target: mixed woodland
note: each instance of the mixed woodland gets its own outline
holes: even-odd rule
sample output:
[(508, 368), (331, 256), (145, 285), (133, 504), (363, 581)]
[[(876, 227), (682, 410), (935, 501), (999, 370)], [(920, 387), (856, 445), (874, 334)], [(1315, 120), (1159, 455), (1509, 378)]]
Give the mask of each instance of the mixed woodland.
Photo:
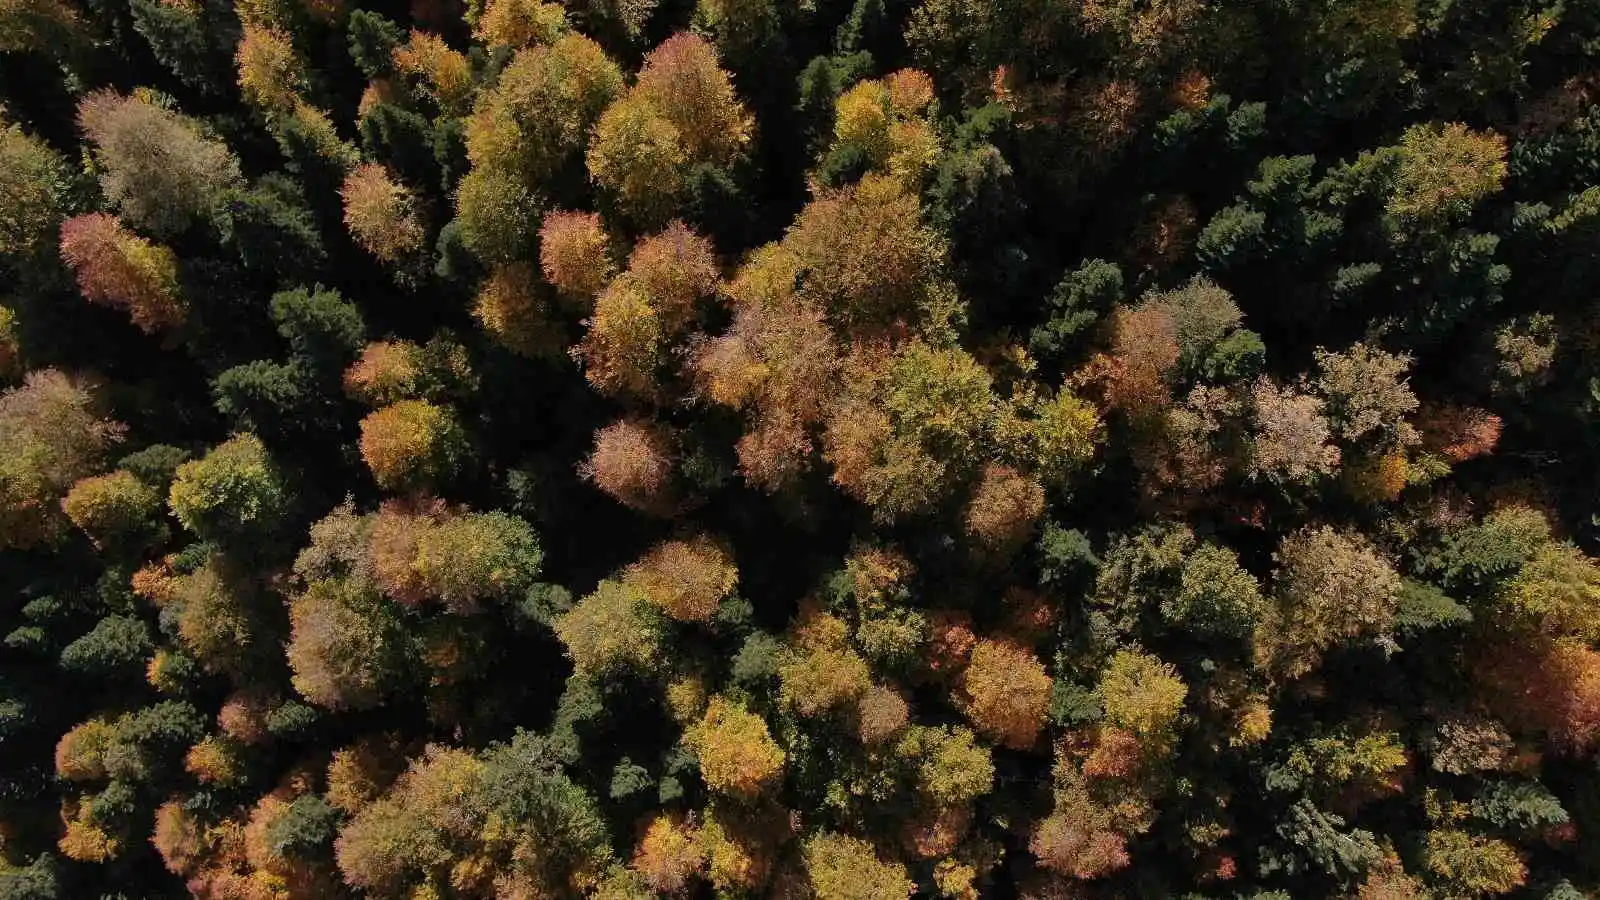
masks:
[(0, 0), (0, 899), (412, 900), (573, 898), (1430, 900), (1600, 897), (1600, 231), (1600, 1), (1544, 0)]

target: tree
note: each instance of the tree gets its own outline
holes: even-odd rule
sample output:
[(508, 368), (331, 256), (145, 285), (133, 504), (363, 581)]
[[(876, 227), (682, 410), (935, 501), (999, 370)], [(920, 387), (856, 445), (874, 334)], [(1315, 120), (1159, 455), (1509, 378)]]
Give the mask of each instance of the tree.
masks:
[(834, 466), (833, 482), (872, 508), (876, 518), (884, 522), (929, 511), (945, 484), (958, 480), (974, 465), (990, 437), (996, 410), (989, 374), (970, 356), (959, 350), (939, 350), (918, 342), (907, 346), (890, 359), (874, 353), (853, 359), (847, 391), (831, 412), (823, 438), (826, 458)]
[(534, 272), (528, 264), (515, 263), (495, 268), (480, 286), (474, 301), (473, 314), (482, 328), (498, 342), (514, 352), (533, 358), (558, 358), (564, 348), (564, 327), (553, 319), (551, 304), (538, 288)]
[(647, 55), (631, 93), (655, 107), (677, 130), (689, 162), (727, 166), (742, 155), (750, 138), (753, 124), (737, 98), (729, 74), (719, 67), (713, 46), (693, 32), (681, 32), (660, 43)]
[(1032, 747), (1044, 726), (1050, 703), (1052, 680), (1036, 657), (1026, 649), (1004, 641), (983, 638), (973, 647), (961, 684), (968, 717), (980, 732), (1009, 748), (1023, 750)]
[(650, 889), (662, 894), (678, 894), (684, 891), (705, 866), (705, 853), (701, 846), (693, 824), (667, 815), (659, 815), (652, 820), (636, 847), (630, 866), (641, 875)]
[(665, 224), (684, 199), (691, 168), (700, 164), (726, 168), (743, 157), (753, 124), (735, 95), (729, 75), (718, 67), (714, 51), (700, 36), (682, 32), (665, 41), (648, 54), (634, 87), (607, 108), (599, 119), (587, 155), (590, 174), (603, 187), (617, 197), (624, 210), (641, 225)]
[(65, 189), (69, 183), (68, 169), (62, 157), (41, 140), (24, 132), (19, 125), (0, 123), (0, 185), (0, 257), (24, 258), (36, 254), (50, 241), (62, 219), (66, 200)]
[(1479, 201), (1500, 190), (1507, 173), (1505, 138), (1490, 132), (1475, 132), (1458, 123), (1413, 125), (1402, 135), (1397, 167), (1385, 210), (1401, 223), (1423, 225), (1465, 217)]
[(153, 652), (154, 647), (149, 628), (142, 620), (131, 616), (111, 615), (100, 620), (91, 630), (62, 649), (60, 663), (65, 670), (91, 675), (109, 676), (119, 672), (139, 672)]
[(448, 46), (440, 36), (424, 31), (413, 30), (405, 44), (396, 47), (393, 51), (393, 64), (397, 72), (418, 80), (422, 89), (445, 114), (458, 115), (465, 110), (472, 90), (472, 77), (471, 66), (465, 55)]
[(710, 789), (739, 798), (752, 799), (774, 784), (783, 769), (786, 758), (784, 751), (773, 741), (764, 720), (735, 702), (720, 696), (711, 698), (703, 718), (685, 731), (684, 741), (698, 757), (702, 775)]
[(359, 357), (345, 372), (343, 381), (346, 394), (368, 405), (379, 407), (410, 399), (416, 399), (421, 392), (423, 358), (421, 347), (410, 341), (376, 341), (363, 348)]
[(269, 616), (254, 587), (226, 568), (220, 560), (212, 558), (193, 573), (183, 576), (177, 586), (172, 606), (177, 613), (177, 636), (181, 645), (206, 671), (227, 674), (243, 680), (251, 670), (279, 652), (279, 622)]
[(634, 279), (625, 276), (614, 280), (596, 300), (593, 315), (586, 320), (587, 330), (576, 354), (583, 364), (585, 375), (596, 390), (609, 396), (648, 398), (659, 392), (660, 371), (666, 360), (667, 325), (641, 284)]
[(462, 244), (482, 261), (497, 266), (529, 262), (533, 255), (539, 222), (537, 215), (528, 215), (540, 209), (542, 201), (511, 172), (496, 167), (477, 167), (468, 172), (457, 184), (455, 198), (456, 218), (453, 225)]
[(882, 860), (871, 845), (857, 838), (830, 832), (820, 832), (806, 841), (803, 850), (805, 866), (811, 889), (819, 900), (886, 900), (909, 897), (915, 889), (903, 866)]
[(686, 190), (691, 162), (678, 129), (648, 98), (630, 93), (608, 107), (597, 124), (587, 154), (587, 165), (592, 178), (616, 196), (619, 203), (632, 219), (646, 224), (664, 222), (676, 211)]
[(198, 122), (137, 95), (127, 97), (105, 88), (85, 95), (78, 108), (78, 125), (95, 147), (95, 158), (101, 169), (100, 186), (107, 199), (116, 207), (122, 219), (137, 228), (148, 229), (158, 237), (173, 235), (212, 215), (225, 192), (242, 184), (239, 163), (225, 143), (208, 135)]
[(1500, 592), (1496, 611), (1504, 624), (1514, 628), (1531, 630), (1549, 637), (1572, 636), (1592, 643), (1600, 642), (1600, 565), (1568, 543), (1549, 543), (1537, 550)]
[(352, 170), (346, 178), (340, 192), (344, 205), (344, 221), (356, 241), (380, 260), (393, 263), (420, 249), (425, 239), (423, 228), (418, 218), (414, 196), (408, 188), (398, 182), (378, 163), (365, 163)]
[(696, 234), (681, 222), (674, 220), (663, 231), (640, 240), (629, 258), (626, 276), (634, 280), (662, 320), (665, 331), (677, 332), (695, 319), (697, 303), (715, 290), (719, 280), (714, 249), (706, 239)]
[(945, 251), (942, 239), (923, 224), (917, 196), (896, 180), (870, 174), (853, 185), (822, 193), (801, 211), (781, 244), (792, 256), (800, 295), (824, 309), (836, 327), (881, 327), (897, 320), (912, 321), (919, 312), (926, 314), (942, 299), (940, 278)]
[(851, 705), (870, 688), (870, 674), (866, 661), (847, 643), (847, 626), (835, 616), (819, 613), (803, 614), (792, 637), (792, 646), (783, 656), (779, 666), (780, 694), (785, 704), (802, 716), (813, 717)]
[(623, 577), (623, 584), (676, 620), (689, 622), (709, 622), (724, 600), (731, 596), (737, 585), (738, 572), (727, 552), (710, 539), (702, 536), (686, 541), (670, 541), (656, 546), (642, 559), (627, 568)]
[(569, 32), (565, 10), (559, 4), (532, 0), (487, 0), (474, 28), (474, 35), (492, 48), (501, 47), (519, 48), (535, 44), (551, 44)]
[(991, 464), (986, 466), (966, 510), (966, 529), (983, 550), (998, 559), (1006, 559), (1027, 543), (1044, 508), (1044, 491), (1041, 485), (1002, 465)]
[(239, 89), (244, 98), (270, 115), (292, 111), (306, 88), (305, 66), (297, 55), (289, 35), (277, 28), (248, 23), (244, 28), (236, 53)]
[(521, 595), (532, 586), (540, 571), (543, 555), (537, 537), (530, 526), (519, 518), (498, 511), (487, 513), (468, 513), (446, 517), (424, 530), (417, 541), (412, 570), (430, 595), (436, 597), (451, 611), (464, 614), (477, 611), (483, 599), (510, 600)]
[(127, 230), (114, 217), (99, 213), (71, 218), (62, 224), (60, 246), (62, 258), (75, 272), (79, 289), (87, 300), (127, 310), (134, 324), (147, 333), (174, 328), (183, 324), (186, 316), (186, 304), (180, 292), (176, 257), (170, 249), (146, 240)]
[(652, 671), (662, 662), (663, 646), (657, 618), (637, 591), (622, 583), (607, 580), (601, 582), (595, 590), (557, 620), (554, 627), (577, 671), (584, 674), (603, 676), (627, 670)]
[(99, 544), (114, 545), (122, 541), (136, 541), (141, 537), (148, 538), (159, 532), (161, 527), (157, 518), (161, 511), (161, 498), (155, 490), (127, 470), (118, 470), (109, 474), (79, 479), (61, 501), (63, 510), (69, 520)]
[(1342, 353), (1316, 352), (1315, 357), (1318, 373), (1313, 383), (1315, 391), (1323, 398), (1325, 413), (1330, 424), (1343, 440), (1352, 444), (1365, 440), (1383, 447), (1406, 447), (1419, 442), (1417, 431), (1406, 418), (1417, 409), (1419, 403), (1402, 377), (1411, 364), (1409, 358), (1386, 353), (1358, 343)]
[(315, 581), (289, 604), (290, 633), (286, 653), (295, 689), (313, 703), (333, 710), (374, 708), (403, 684), (407, 661), (407, 630), (397, 611), (375, 588), (355, 579)]
[(1331, 473), (1340, 463), (1340, 450), (1331, 444), (1332, 430), (1323, 415), (1323, 405), (1317, 398), (1279, 387), (1267, 378), (1261, 378), (1253, 385), (1250, 398), (1254, 420), (1247, 463), (1250, 474), (1257, 478), (1283, 484), (1308, 484)]
[(0, 393), (0, 443), (9, 448), (0, 461), (0, 547), (28, 548), (53, 540), (64, 532), (67, 521), (59, 503), (74, 483), (98, 469), (111, 446), (122, 438), (124, 426), (102, 417), (96, 400), (85, 383), (52, 368), (30, 372), (23, 384)]
[(206, 540), (235, 541), (272, 534), (287, 513), (290, 500), (283, 478), (258, 437), (247, 433), (238, 435), (213, 448), (202, 458), (178, 466), (169, 494), (169, 505), (173, 514), (184, 527)]
[(1491, 708), (1499, 718), (1519, 730), (1543, 732), (1557, 749), (1582, 754), (1600, 743), (1600, 653), (1577, 641), (1569, 639), (1550, 642), (1540, 640), (1529, 645), (1512, 644), (1493, 648), (1475, 672)]
[(1425, 859), (1428, 872), (1448, 889), (1474, 896), (1507, 894), (1521, 886), (1527, 879), (1527, 868), (1515, 850), (1505, 842), (1453, 829), (1436, 829), (1426, 834)]
[(360, 445), (362, 455), (379, 487), (390, 490), (427, 487), (445, 482), (461, 469), (468, 451), (466, 436), (453, 409), (420, 400), (404, 400), (379, 409), (362, 419)]
[(1107, 722), (1132, 734), (1149, 750), (1169, 747), (1188, 690), (1175, 668), (1156, 657), (1135, 651), (1116, 652), (1103, 672), (1097, 690)]
[(581, 475), (617, 501), (636, 510), (657, 515), (670, 515), (677, 503), (673, 483), (674, 453), (663, 430), (651, 423), (633, 419), (622, 419), (597, 431), (592, 452), (579, 469)]
[(615, 274), (615, 266), (610, 257), (609, 241), (597, 213), (563, 212), (548, 213), (540, 230), (540, 262), (545, 278), (565, 296), (578, 303), (589, 303), (602, 292)]
[(551, 43), (518, 50), (494, 87), (479, 94), (465, 132), (468, 155), (474, 167), (511, 173), (525, 186), (538, 185), (584, 148), (584, 142), (608, 106), (623, 93), (624, 83), (620, 68), (592, 39), (572, 32)]
[(869, 169), (897, 178), (913, 190), (920, 187), (923, 176), (932, 168), (942, 149), (932, 122), (934, 113), (934, 85), (926, 73), (915, 69), (902, 69), (881, 79), (860, 81), (837, 98), (834, 121), (834, 142), (823, 162), (825, 171), (833, 160), (856, 157), (863, 159)]
[(972, 803), (992, 790), (995, 771), (990, 752), (978, 744), (972, 731), (963, 727), (941, 727), (911, 726), (894, 746), (895, 756), (916, 762), (918, 790), (941, 808), (950, 809)]
[(1275, 555), (1274, 596), (1276, 603), (1258, 636), (1257, 654), (1275, 675), (1295, 679), (1316, 666), (1322, 653), (1336, 644), (1362, 636), (1385, 634), (1393, 620), (1400, 589), (1400, 577), (1363, 537), (1343, 535), (1327, 527), (1301, 530), (1285, 538)]

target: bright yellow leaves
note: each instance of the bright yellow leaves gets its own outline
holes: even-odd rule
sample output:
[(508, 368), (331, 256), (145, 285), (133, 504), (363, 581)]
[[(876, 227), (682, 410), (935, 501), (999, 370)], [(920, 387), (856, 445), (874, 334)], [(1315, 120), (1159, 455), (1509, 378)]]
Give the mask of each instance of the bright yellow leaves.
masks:
[(1135, 651), (1124, 650), (1115, 654), (1103, 672), (1097, 691), (1108, 723), (1132, 734), (1148, 750), (1170, 746), (1188, 689), (1174, 667), (1153, 656)]
[(733, 701), (720, 696), (712, 698), (703, 719), (685, 732), (685, 742), (698, 755), (702, 775), (711, 790), (746, 798), (753, 798), (774, 782), (781, 772), (785, 761), (785, 753), (772, 739), (764, 720)]
[(860, 152), (872, 170), (887, 174), (914, 190), (936, 162), (941, 148), (932, 121), (934, 94), (932, 81), (924, 72), (905, 68), (880, 79), (859, 82), (841, 95), (836, 104), (834, 153), (844, 147)]
[(601, 116), (588, 151), (589, 172), (601, 186), (615, 194), (628, 214), (643, 224), (661, 223), (671, 217), (683, 198), (690, 168), (701, 163), (724, 168), (744, 155), (753, 124), (736, 96), (729, 75), (719, 67), (712, 46), (696, 35), (680, 32), (656, 47), (646, 58), (635, 86)]

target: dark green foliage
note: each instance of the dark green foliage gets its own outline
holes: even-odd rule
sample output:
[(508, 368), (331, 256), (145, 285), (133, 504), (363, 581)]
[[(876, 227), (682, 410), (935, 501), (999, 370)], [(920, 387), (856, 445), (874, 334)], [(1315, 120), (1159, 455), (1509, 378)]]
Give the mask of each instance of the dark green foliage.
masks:
[(294, 700), (289, 700), (269, 711), (266, 716), (266, 728), (275, 738), (291, 740), (303, 737), (321, 719), (321, 715), (313, 706)]
[(300, 288), (275, 294), (271, 302), (271, 314), (280, 334), (287, 340), (293, 352), (307, 359), (313, 366), (341, 371), (345, 363), (365, 342), (365, 326), (360, 312), (355, 305), (345, 300), (338, 292), (319, 286), (313, 289)]
[(289, 859), (325, 857), (330, 853), (341, 817), (319, 794), (308, 794), (295, 799), (284, 814), (274, 821), (266, 837), (268, 847), (279, 857)]
[(115, 615), (100, 620), (89, 632), (66, 646), (61, 652), (60, 663), (64, 669), (85, 675), (111, 678), (140, 677), (140, 670), (154, 649), (151, 633), (145, 622), (137, 618)]
[(1495, 827), (1522, 834), (1536, 834), (1569, 821), (1569, 816), (1559, 800), (1537, 781), (1497, 781), (1486, 786), (1472, 802), (1472, 812), (1474, 816)]
[(371, 79), (387, 77), (393, 72), (393, 52), (405, 39), (404, 30), (394, 22), (375, 12), (358, 9), (351, 13), (346, 26), (348, 36), (350, 57), (364, 74)]
[(1421, 632), (1429, 629), (1463, 625), (1472, 621), (1471, 612), (1464, 606), (1437, 588), (1430, 585), (1410, 580), (1402, 581), (1395, 623), (1397, 630), (1404, 634)]
[(1371, 833), (1358, 829), (1348, 830), (1342, 817), (1320, 810), (1309, 801), (1302, 798), (1283, 812), (1275, 832), (1287, 845), (1286, 849), (1262, 848), (1262, 869), (1268, 873), (1280, 871), (1293, 875), (1310, 870), (1317, 870), (1339, 879), (1359, 877), (1381, 861), (1382, 853)]
[(263, 178), (250, 190), (237, 192), (224, 202), (218, 216), (218, 227), (221, 238), (244, 266), (257, 270), (274, 282), (287, 281), (318, 269), (326, 257), (313, 215), (306, 206), (299, 185), (274, 173)]
[(648, 771), (625, 757), (617, 763), (612, 773), (608, 795), (615, 800), (620, 800), (650, 789), (656, 783)]
[(1030, 336), (1030, 349), (1044, 359), (1070, 361), (1074, 351), (1084, 346), (1091, 330), (1113, 307), (1124, 299), (1124, 281), (1121, 271), (1114, 263), (1092, 258), (1066, 274), (1057, 285), (1049, 298), (1050, 315), (1046, 322), (1033, 330)]
[(118, 463), (117, 467), (131, 472), (143, 482), (163, 491), (169, 486), (178, 466), (189, 459), (189, 454), (180, 448), (162, 444), (154, 444), (123, 457)]

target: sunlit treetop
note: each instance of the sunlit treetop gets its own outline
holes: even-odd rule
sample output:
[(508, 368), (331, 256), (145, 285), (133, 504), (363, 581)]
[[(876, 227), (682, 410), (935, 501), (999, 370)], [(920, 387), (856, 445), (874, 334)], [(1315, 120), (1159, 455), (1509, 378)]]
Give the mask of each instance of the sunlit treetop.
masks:
[(99, 471), (110, 448), (124, 436), (124, 425), (104, 418), (100, 402), (85, 382), (51, 368), (30, 373), (22, 384), (0, 393), (0, 441), (7, 449), (0, 462), (0, 546), (27, 548), (59, 537), (67, 523), (59, 502), (77, 480)]
[(547, 46), (539, 45), (518, 50), (493, 87), (479, 94), (465, 132), (468, 155), (474, 166), (513, 172), (534, 185), (583, 148), (589, 132), (606, 107), (624, 91), (622, 71), (593, 40), (578, 34), (567, 34)]
[(518, 48), (534, 44), (551, 44), (570, 31), (566, 13), (561, 5), (540, 0), (488, 0), (474, 27), (474, 35), (491, 48), (504, 47)]
[(713, 791), (751, 799), (775, 784), (775, 779), (781, 774), (786, 758), (784, 751), (774, 742), (764, 721), (735, 702), (719, 696), (712, 698), (703, 719), (685, 732), (685, 741), (699, 757), (701, 773)]
[(464, 111), (472, 91), (472, 77), (471, 66), (464, 54), (452, 48), (437, 35), (423, 31), (413, 30), (408, 41), (395, 49), (393, 59), (396, 69), (401, 73), (418, 79), (423, 89), (446, 114), (458, 114)]
[(133, 323), (147, 333), (172, 329), (182, 325), (187, 315), (187, 307), (179, 285), (177, 258), (171, 249), (138, 236), (113, 217), (101, 212), (71, 218), (62, 223), (60, 247), (63, 260), (75, 273), (79, 290), (87, 300), (126, 310)]
[(9, 256), (22, 257), (41, 250), (53, 239), (63, 212), (63, 193), (68, 183), (68, 170), (64, 159), (41, 140), (28, 134), (18, 125), (5, 123), (0, 117), (0, 257)]
[(104, 88), (86, 95), (78, 106), (78, 125), (95, 150), (102, 191), (124, 220), (136, 228), (148, 229), (156, 236), (176, 234), (211, 214), (227, 190), (241, 184), (240, 164), (226, 144), (206, 132), (196, 120), (156, 103), (151, 95), (137, 92), (129, 97)]
[(859, 154), (871, 170), (892, 176), (914, 190), (939, 158), (941, 147), (932, 119), (935, 110), (933, 83), (925, 73), (915, 69), (903, 69), (880, 79), (859, 82), (840, 96), (836, 104), (833, 145), (829, 152), (838, 158), (846, 154)]

